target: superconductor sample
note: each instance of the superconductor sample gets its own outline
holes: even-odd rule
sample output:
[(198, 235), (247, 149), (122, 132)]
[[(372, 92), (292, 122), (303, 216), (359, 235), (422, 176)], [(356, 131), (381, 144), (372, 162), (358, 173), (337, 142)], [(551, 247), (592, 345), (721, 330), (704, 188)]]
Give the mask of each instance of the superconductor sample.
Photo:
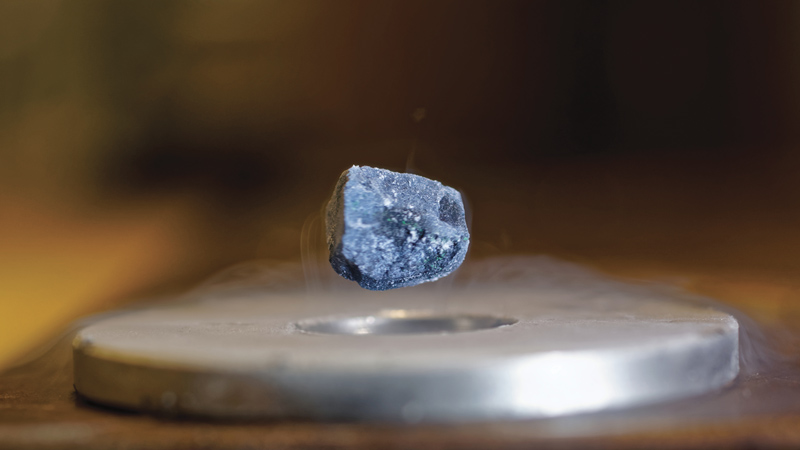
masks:
[(458, 191), (437, 181), (409, 173), (398, 173), (379, 168), (353, 166), (340, 176), (327, 207), (326, 232), (331, 264), (334, 270), (344, 278), (355, 281), (362, 287), (371, 290), (384, 290), (415, 285), (436, 280), (453, 272), (464, 260), (469, 244), (469, 235), (462, 198)]

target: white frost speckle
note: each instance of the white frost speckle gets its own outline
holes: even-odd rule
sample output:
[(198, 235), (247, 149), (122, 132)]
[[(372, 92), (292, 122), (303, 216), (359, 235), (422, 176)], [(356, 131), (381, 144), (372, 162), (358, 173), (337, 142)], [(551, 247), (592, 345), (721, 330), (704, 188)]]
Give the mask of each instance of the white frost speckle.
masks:
[(355, 228), (371, 228), (372, 226), (373, 225), (363, 223), (361, 218), (358, 218), (354, 224), (351, 225)]

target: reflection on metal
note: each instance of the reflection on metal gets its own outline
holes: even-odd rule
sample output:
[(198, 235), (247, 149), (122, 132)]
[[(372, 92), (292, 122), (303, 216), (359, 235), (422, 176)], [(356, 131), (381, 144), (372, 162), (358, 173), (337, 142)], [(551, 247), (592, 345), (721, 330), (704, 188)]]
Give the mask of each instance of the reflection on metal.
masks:
[(311, 333), (348, 335), (366, 335), (370, 334), (385, 335), (410, 334), (438, 334), (474, 331), (512, 325), (518, 321), (514, 319), (487, 315), (463, 314), (444, 314), (428, 311), (398, 310), (386, 310), (373, 315), (349, 317), (337, 317), (306, 320), (296, 323), (297, 328), (303, 331)]
[(675, 399), (717, 390), (734, 380), (738, 372), (738, 325), (735, 318), (711, 308), (639, 287), (632, 287), (577, 272), (574, 280), (562, 277), (557, 282), (485, 283), (447, 290), (411, 288), (376, 297), (374, 293), (342, 288), (323, 296), (289, 291), (215, 290), (190, 302), (103, 319), (82, 330), (74, 340), (75, 384), (79, 394), (99, 403), (138, 410), (190, 416), (223, 417), (297, 417), (317, 419), (402, 421), (406, 422), (486, 420), (547, 417), (625, 407)]

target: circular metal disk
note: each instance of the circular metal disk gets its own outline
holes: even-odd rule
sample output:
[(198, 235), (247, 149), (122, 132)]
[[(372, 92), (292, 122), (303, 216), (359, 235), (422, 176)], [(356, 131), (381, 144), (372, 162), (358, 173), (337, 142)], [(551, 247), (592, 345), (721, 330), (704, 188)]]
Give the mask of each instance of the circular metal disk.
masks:
[(79, 332), (74, 342), (75, 384), (79, 394), (95, 402), (132, 409), (182, 415), (247, 418), (282, 417), (347, 420), (448, 421), (546, 417), (624, 407), (680, 398), (720, 389), (738, 374), (738, 323), (731, 315), (669, 294), (606, 280), (566, 266), (564, 272), (551, 268), (524, 276), (525, 280), (473, 283), (467, 287), (419, 287), (378, 294), (342, 286), (310, 294), (307, 290), (275, 292), (256, 288), (208, 290), (178, 304), (127, 313), (98, 321)]

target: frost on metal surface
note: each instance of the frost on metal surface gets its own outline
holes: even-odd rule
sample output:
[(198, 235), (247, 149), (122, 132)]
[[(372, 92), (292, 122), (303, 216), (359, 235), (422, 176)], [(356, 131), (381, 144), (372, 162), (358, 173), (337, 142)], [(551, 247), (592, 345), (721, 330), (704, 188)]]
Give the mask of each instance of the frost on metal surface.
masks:
[(331, 264), (335, 271), (346, 279), (356, 281), (361, 287), (372, 290), (383, 290), (414, 285), (438, 279), (451, 273), (463, 262), (469, 245), (469, 234), (466, 223), (464, 206), (459, 192), (436, 181), (412, 174), (394, 172), (377, 168), (353, 166), (341, 175), (327, 208), (326, 231)]

